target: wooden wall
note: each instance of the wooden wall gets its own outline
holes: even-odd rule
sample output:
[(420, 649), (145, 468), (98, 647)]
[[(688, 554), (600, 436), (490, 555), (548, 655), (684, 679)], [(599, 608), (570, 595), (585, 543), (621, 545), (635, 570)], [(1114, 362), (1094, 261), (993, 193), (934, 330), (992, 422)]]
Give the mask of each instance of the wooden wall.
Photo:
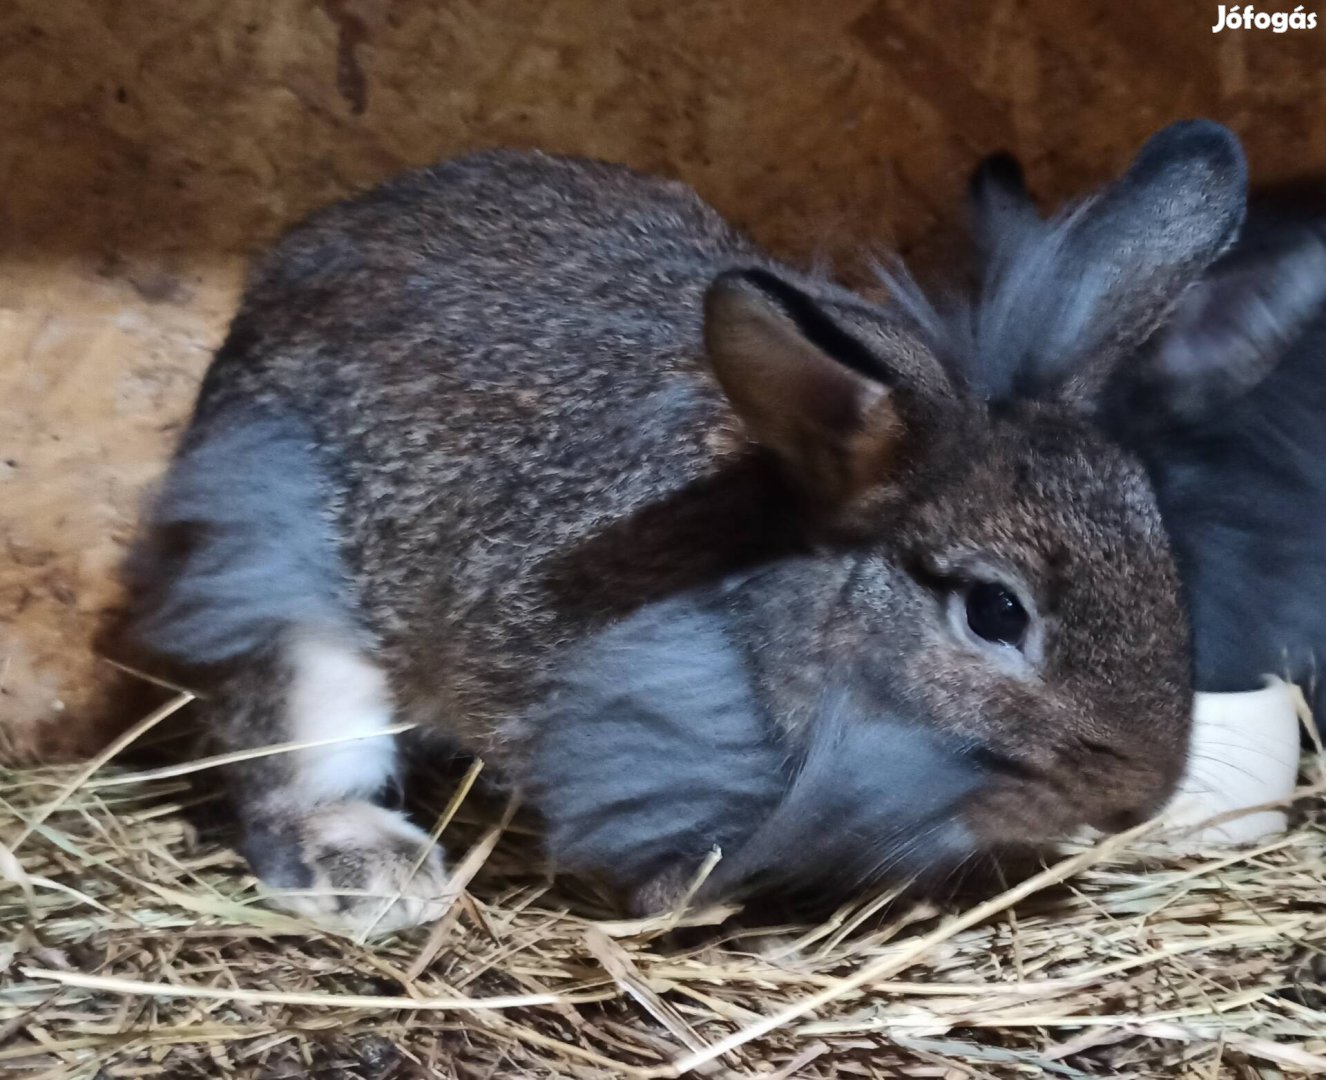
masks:
[(498, 143), (601, 156), (681, 177), (783, 256), (832, 259), (850, 268), (873, 249), (897, 247), (926, 261), (953, 233), (966, 172), (981, 154), (1003, 147), (1021, 154), (1038, 189), (1055, 198), (1108, 175), (1159, 124), (1199, 113), (1227, 122), (1245, 136), (1258, 179), (1279, 180), (1326, 168), (1326, 31), (1211, 33), (1217, 4), (1181, 0), (467, 0), (8, 0), (0, 9), (0, 729), (11, 752), (73, 750), (93, 739), (108, 669), (94, 660), (90, 640), (101, 612), (116, 599), (112, 575), (145, 488), (157, 474), (236, 298), (245, 258), (303, 212), (411, 165)]

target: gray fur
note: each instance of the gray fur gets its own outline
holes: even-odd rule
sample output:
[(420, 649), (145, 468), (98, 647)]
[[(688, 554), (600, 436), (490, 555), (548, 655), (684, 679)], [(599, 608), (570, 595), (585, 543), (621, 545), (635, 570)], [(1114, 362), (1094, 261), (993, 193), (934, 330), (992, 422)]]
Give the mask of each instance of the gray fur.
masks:
[(1148, 465), (1185, 579), (1194, 628), (1198, 688), (1215, 691), (1255, 690), (1268, 673), (1296, 679), (1321, 703), (1321, 666), (1326, 657), (1326, 337), (1326, 261), (1319, 222), (1303, 220), (1270, 236), (1254, 227), (1227, 264), (1217, 269), (1200, 294), (1221, 313), (1194, 325), (1185, 321), (1166, 331), (1119, 386), (1107, 421)]
[(1166, 414), (1173, 423), (1200, 422), (1236, 401), (1263, 380), (1299, 340), (1326, 300), (1326, 234), (1305, 223), (1300, 236), (1274, 254), (1227, 259), (1186, 293), (1168, 322), (1157, 335), (1145, 363), (1124, 374), (1124, 381), (1134, 383), (1152, 400), (1135, 404), (1142, 414)]
[(973, 234), (980, 253), (988, 260), (1005, 249), (1010, 237), (1019, 237), (1042, 226), (1042, 220), (1028, 192), (1020, 162), (1009, 153), (995, 153), (986, 158), (973, 175), (969, 187), (969, 196)]
[(829, 693), (814, 729), (810, 744), (775, 810), (763, 818), (753, 832), (721, 862), (706, 883), (708, 893), (719, 896), (754, 886), (804, 888), (808, 883), (840, 892), (885, 878), (924, 877), (937, 870), (947, 871), (982, 848), (960, 814), (963, 800), (977, 792), (987, 780), (979, 763), (936, 736), (899, 704), (889, 711), (865, 713), (852, 703), (850, 692), (840, 690)]
[(788, 752), (756, 704), (748, 669), (727, 635), (722, 617), (689, 597), (651, 605), (577, 649), (558, 673), (550, 700), (535, 716), (536, 737), (529, 778), (531, 793), (546, 815), (550, 855), (563, 867), (607, 873), (618, 885), (633, 885), (669, 871), (674, 864), (695, 865), (714, 847), (737, 849), (777, 803), (786, 778)]
[(135, 629), (142, 642), (165, 657), (189, 664), (212, 665), (263, 649), (290, 623), (344, 625), (347, 615), (341, 598), (342, 576), (326, 504), (328, 487), (306, 426), (294, 418), (237, 409), (234, 415), (195, 429), (180, 453), (150, 512), (151, 529), (134, 554), (130, 571), (141, 616)]
[(706, 886), (706, 895), (722, 896), (751, 887), (826, 885), (839, 891), (887, 876), (908, 876), (959, 862), (979, 847), (957, 814), (962, 800), (984, 783), (982, 764), (956, 744), (945, 744), (898, 703), (890, 711), (865, 713), (851, 704), (849, 691), (830, 689), (803, 744), (794, 747), (760, 711), (753, 694), (750, 671), (730, 638), (718, 598), (685, 597), (651, 605), (578, 647), (559, 672), (549, 702), (535, 715), (536, 743), (530, 766), (530, 795), (546, 815), (549, 853), (560, 866), (595, 872), (626, 888), (670, 876), (676, 867), (695, 868), (714, 847), (724, 856)]

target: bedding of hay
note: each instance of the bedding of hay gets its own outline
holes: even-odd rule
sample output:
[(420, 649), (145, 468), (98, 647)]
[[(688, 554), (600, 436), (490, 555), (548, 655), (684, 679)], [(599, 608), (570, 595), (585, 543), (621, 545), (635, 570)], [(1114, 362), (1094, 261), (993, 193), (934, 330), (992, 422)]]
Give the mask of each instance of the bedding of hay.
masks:
[(582, 884), (549, 880), (532, 831), (464, 783), (437, 818), (457, 876), (449, 914), (437, 925), (365, 944), (264, 909), (239, 857), (194, 825), (210, 798), (190, 782), (214, 762), (136, 771), (110, 760), (134, 738), (187, 727), (189, 698), (182, 694), (89, 764), (0, 773), (0, 1076), (25, 1078), (240, 1077), (781, 1077), (1279, 1076), (1326, 1074), (1326, 758), (1307, 755), (1291, 831), (1248, 850), (1176, 855), (1148, 839), (1146, 828), (1068, 853), (1040, 873), (969, 909), (887, 904), (889, 893), (862, 897), (818, 925), (736, 928), (717, 911), (625, 922)]

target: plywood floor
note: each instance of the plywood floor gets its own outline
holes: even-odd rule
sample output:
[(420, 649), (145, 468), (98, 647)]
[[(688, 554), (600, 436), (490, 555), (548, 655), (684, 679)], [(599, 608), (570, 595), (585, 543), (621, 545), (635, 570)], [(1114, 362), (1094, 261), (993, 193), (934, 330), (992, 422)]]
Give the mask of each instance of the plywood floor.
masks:
[(6, 753), (77, 751), (104, 731), (108, 669), (93, 658), (92, 633), (116, 596), (113, 574), (145, 489), (158, 473), (237, 294), (246, 257), (303, 212), (406, 167), (487, 145), (512, 144), (601, 156), (681, 177), (784, 257), (832, 259), (850, 271), (869, 251), (893, 246), (932, 263), (952, 234), (966, 171), (983, 152), (1010, 147), (1026, 159), (1036, 186), (1053, 197), (1105, 176), (1156, 126), (1200, 113), (1228, 122), (1246, 137), (1258, 179), (1280, 180), (1326, 169), (1326, 24), (1314, 32), (1211, 34), (1216, 5), (1172, 0), (994, 0), (368, 0), (8, 0), (0, 11), (0, 733)]

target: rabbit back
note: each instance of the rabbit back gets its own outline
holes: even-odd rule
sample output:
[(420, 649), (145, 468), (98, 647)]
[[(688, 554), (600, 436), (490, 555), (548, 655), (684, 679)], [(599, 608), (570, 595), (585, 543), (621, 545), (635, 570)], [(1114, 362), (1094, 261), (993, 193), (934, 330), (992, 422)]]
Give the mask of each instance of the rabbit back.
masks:
[[(337, 581), (335, 618), (371, 638), (405, 716), (444, 723), (470, 745), (499, 751), (513, 740), (498, 722), (518, 716), (535, 696), (542, 659), (588, 621), (600, 621), (759, 556), (780, 533), (774, 472), (748, 456), (703, 357), (701, 318), (703, 290), (727, 264), (761, 262), (755, 251), (685, 186), (601, 163), (495, 151), (409, 174), (356, 200), (330, 207), (291, 232), (257, 268), (230, 333), (206, 377), (175, 483), (197, 493), (203, 473), (274, 474), (306, 493), (284, 499), (286, 517), (325, 522), (333, 541), (319, 572), (318, 596)], [(301, 434), (298, 460), (280, 438), (260, 454), (270, 414)], [(152, 635), (192, 663), (215, 659), (161, 624)], [(217, 592), (209, 605), (190, 600), (194, 623), (234, 610), (234, 596)], [(258, 514), (248, 540), (284, 532), (294, 544), (300, 530), (266, 527)], [(280, 595), (256, 581), (250, 608)], [(225, 558), (220, 535), (213, 533), (204, 560)], [(169, 606), (154, 613), (158, 624), (176, 620)]]

